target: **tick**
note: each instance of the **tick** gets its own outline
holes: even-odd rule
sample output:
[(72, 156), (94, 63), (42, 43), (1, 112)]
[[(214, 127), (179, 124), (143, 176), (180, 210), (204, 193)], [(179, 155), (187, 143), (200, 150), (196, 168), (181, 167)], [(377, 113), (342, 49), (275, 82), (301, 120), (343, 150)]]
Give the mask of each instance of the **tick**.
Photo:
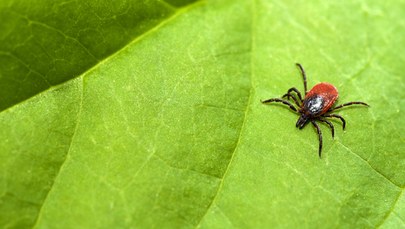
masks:
[[(343, 130), (345, 129), (346, 121), (341, 115), (331, 113), (344, 107), (356, 104), (367, 106), (370, 106), (366, 103), (362, 102), (349, 102), (333, 107), (333, 106), (338, 98), (338, 92), (335, 86), (327, 82), (317, 83), (308, 93), (307, 88), (307, 83), (305, 71), (301, 65), (298, 63), (296, 64), (300, 71), (303, 78), (305, 96), (303, 99), (300, 92), (295, 86), (291, 88), (281, 97), (289, 99), (287, 100), (276, 98), (268, 99), (260, 102), (264, 104), (275, 102), (283, 103), (292, 110), (300, 115), (300, 116), (296, 123), (296, 128), (302, 129), (310, 121), (318, 133), (319, 139), (319, 156), (321, 159), (322, 145), (322, 133), (320, 128), (316, 121), (325, 122), (331, 129), (333, 139), (334, 137), (334, 127), (332, 123), (325, 118), (338, 118), (342, 123)], [(296, 107), (289, 101), (295, 102)]]

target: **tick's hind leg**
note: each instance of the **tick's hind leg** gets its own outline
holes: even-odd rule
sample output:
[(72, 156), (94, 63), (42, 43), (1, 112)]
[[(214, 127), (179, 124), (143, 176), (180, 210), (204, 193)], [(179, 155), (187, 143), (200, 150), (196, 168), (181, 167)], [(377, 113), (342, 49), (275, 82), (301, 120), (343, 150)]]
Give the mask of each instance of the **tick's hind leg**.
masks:
[(321, 159), (322, 145), (322, 133), (320, 128), (316, 122), (314, 121), (316, 120), (311, 120), (312, 123), (316, 129), (318, 133), (319, 139), (319, 156)]
[(296, 63), (296, 64), (300, 70), (303, 78), (305, 96), (307, 93), (307, 83), (306, 74), (302, 66), (300, 65), (302, 64)]
[(332, 134), (332, 138), (334, 138), (334, 127), (332, 123), (327, 120), (323, 119), (318, 119), (319, 121), (327, 123), (331, 129)]
[(298, 112), (296, 108), (288, 101), (277, 98), (274, 98), (270, 99), (267, 100), (261, 101), (264, 105), (265, 104), (273, 102), (277, 102), (282, 103), (289, 106), (290, 109), (296, 112)]
[(330, 109), (327, 111), (329, 112), (342, 108), (346, 106), (348, 106), (356, 104), (367, 106), (370, 106), (366, 103), (362, 102), (347, 102), (349, 103), (345, 103)]
[(323, 117), (339, 118), (342, 122), (343, 127), (343, 131), (345, 129), (345, 125), (346, 125), (345, 119), (341, 116), (337, 114), (324, 114)]

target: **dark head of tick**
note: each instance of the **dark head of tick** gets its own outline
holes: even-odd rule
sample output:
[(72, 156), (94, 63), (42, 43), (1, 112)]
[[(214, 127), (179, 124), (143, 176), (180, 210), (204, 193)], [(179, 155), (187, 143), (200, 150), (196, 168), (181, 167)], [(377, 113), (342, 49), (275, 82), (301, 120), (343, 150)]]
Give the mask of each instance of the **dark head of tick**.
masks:
[(305, 71), (301, 65), (297, 63), (297, 65), (302, 75), (304, 83), (305, 97), (302, 98), (300, 91), (294, 87), (290, 88), (281, 98), (287, 98), (287, 100), (276, 98), (268, 99), (261, 102), (265, 104), (273, 102), (279, 102), (289, 106), (290, 109), (299, 114), (299, 118), (296, 123), (296, 128), (302, 129), (307, 123), (311, 122), (317, 131), (319, 138), (319, 157), (321, 157), (322, 147), (322, 133), (320, 128), (316, 121), (324, 122), (331, 128), (332, 136), (334, 138), (334, 125), (326, 118), (338, 118), (342, 123), (343, 129), (345, 129), (345, 119), (341, 116), (337, 114), (332, 114), (332, 112), (343, 107), (356, 104), (368, 106), (368, 104), (361, 102), (349, 102), (333, 107), (333, 106), (338, 98), (338, 91), (333, 85), (325, 82), (316, 84), (308, 93), (307, 88), (307, 84)]

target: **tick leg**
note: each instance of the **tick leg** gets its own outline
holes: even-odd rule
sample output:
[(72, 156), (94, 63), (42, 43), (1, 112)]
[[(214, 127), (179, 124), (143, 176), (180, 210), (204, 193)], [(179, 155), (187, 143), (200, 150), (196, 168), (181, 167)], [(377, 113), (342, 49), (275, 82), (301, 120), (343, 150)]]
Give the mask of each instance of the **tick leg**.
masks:
[(342, 122), (343, 128), (344, 131), (346, 123), (344, 118), (342, 116), (335, 114), (324, 114), (323, 117), (339, 118)]
[(303, 100), (300, 92), (297, 88), (293, 87), (288, 90), (286, 95), (289, 94), (291, 94), (291, 92), (295, 92), (297, 95), (300, 101), (302, 102)]
[(288, 97), (286, 98), (289, 99), (291, 97), (297, 106), (300, 107), (301, 106), (297, 99), (294, 95), (289, 92), (288, 93), (283, 95), (282, 98)]
[(291, 94), (285, 94), (281, 97), (283, 98), (286, 98), (287, 96), (287, 99), (292, 98), (295, 103), (299, 108), (300, 106), (300, 105), (296, 97)]
[(323, 119), (318, 119), (319, 121), (327, 123), (331, 129), (332, 134), (332, 138), (334, 138), (334, 127), (332, 123), (327, 120)]
[(319, 156), (321, 159), (322, 145), (322, 133), (320, 128), (316, 122), (314, 121), (316, 120), (311, 120), (312, 123), (316, 129), (318, 133), (319, 139)]
[(300, 65), (302, 64), (297, 63), (296, 64), (300, 70), (303, 78), (304, 85), (305, 95), (307, 94), (307, 83), (306, 74), (302, 66)]
[(298, 112), (296, 108), (288, 101), (277, 98), (273, 98), (271, 99), (267, 99), (269, 100), (260, 101), (264, 104), (265, 104), (273, 102), (279, 102), (289, 106), (290, 109), (296, 112)]
[(328, 112), (336, 110), (346, 106), (355, 105), (353, 104), (358, 104), (366, 106), (370, 106), (366, 103), (362, 102), (347, 102), (349, 103), (345, 103), (335, 107), (328, 110)]

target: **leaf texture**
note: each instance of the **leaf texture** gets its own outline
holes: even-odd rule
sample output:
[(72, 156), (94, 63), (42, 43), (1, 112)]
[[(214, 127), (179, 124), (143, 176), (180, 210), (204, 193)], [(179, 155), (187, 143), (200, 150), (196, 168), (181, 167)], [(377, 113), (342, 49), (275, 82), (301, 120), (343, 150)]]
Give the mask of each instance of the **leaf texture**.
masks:
[[(295, 1), (231, 0), (196, 2), (174, 0), (103, 3), (95, 1), (88, 3), (38, 1), (38, 6), (23, 5), (13, 2), (0, 4), (1, 34), (0, 57), (2, 109), (0, 122), (0, 226), (6, 228), (316, 228), (401, 228), (405, 226), (404, 121), (401, 117), (405, 103), (404, 80), (405, 5), (399, 0), (395, 4), (378, 1), (346, 1), (335, 3), (320, 1), (301, 3)], [(339, 112), (348, 122), (344, 132), (339, 122), (335, 122), (335, 140), (326, 125), (321, 125), (324, 141), (323, 159), (317, 156), (318, 139), (315, 130), (309, 125), (301, 131), (294, 127), (298, 116), (281, 105), (261, 105), (260, 99), (281, 97), (291, 86), (303, 90), (301, 77), (294, 65), (298, 62), (305, 67), (309, 87), (319, 82), (330, 82), (339, 89), (339, 102), (362, 101), (369, 103), (371, 108), (360, 107), (343, 109)]]

